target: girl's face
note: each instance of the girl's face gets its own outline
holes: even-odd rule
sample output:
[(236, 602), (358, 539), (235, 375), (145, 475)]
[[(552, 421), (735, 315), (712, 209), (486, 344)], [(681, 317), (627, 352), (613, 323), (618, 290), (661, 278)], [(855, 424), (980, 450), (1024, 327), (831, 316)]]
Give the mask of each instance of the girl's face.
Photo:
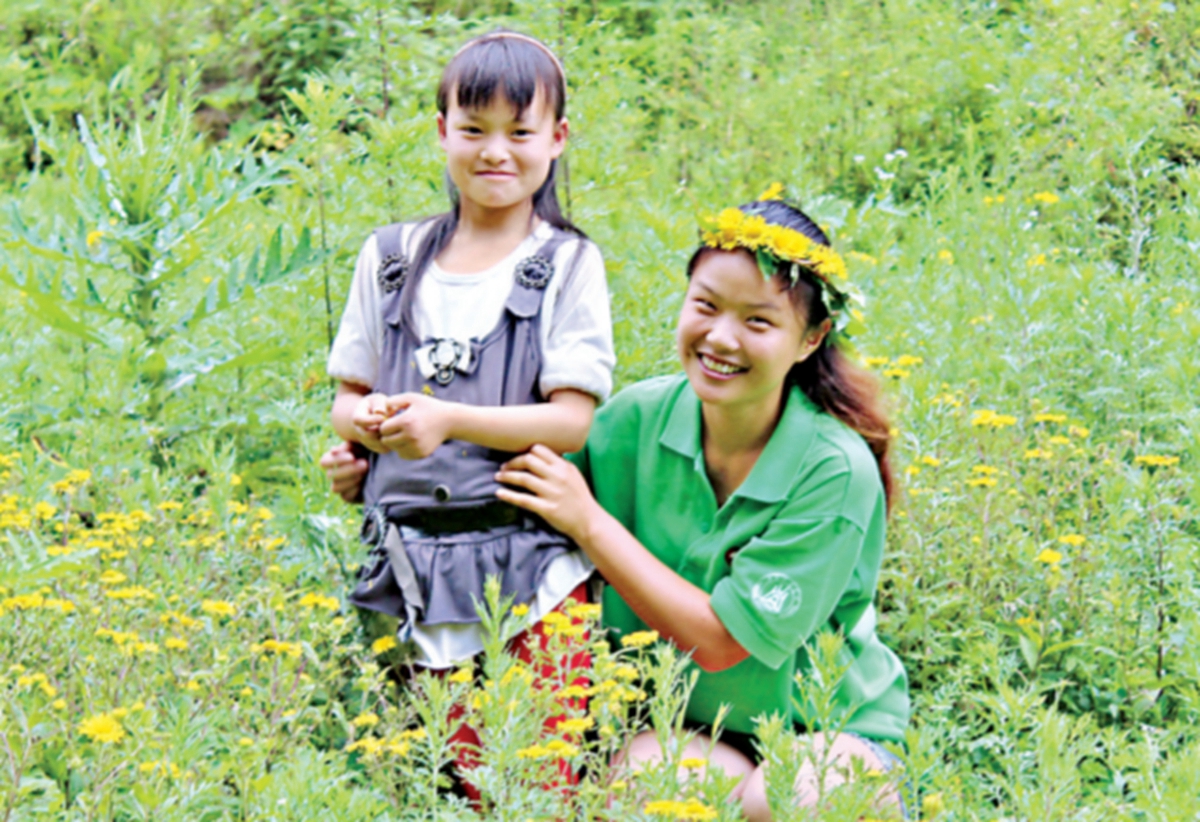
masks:
[(782, 393), (783, 382), (792, 366), (812, 355), (827, 332), (826, 323), (813, 330), (775, 279), (766, 279), (755, 261), (748, 252), (712, 250), (703, 253), (691, 276), (677, 328), (678, 353), (691, 385), (703, 404), (734, 409), (761, 406), (765, 413), (776, 413)]
[(560, 156), (564, 149), (568, 131), (567, 119), (556, 121), (543, 89), (539, 87), (533, 99), (524, 112), (518, 114), (500, 90), (488, 106), (466, 109), (458, 106), (452, 89), (448, 111), (437, 118), (439, 141), (446, 154), (448, 171), (463, 200), (487, 210), (502, 210), (518, 205), (531, 198), (548, 176), (551, 161)]

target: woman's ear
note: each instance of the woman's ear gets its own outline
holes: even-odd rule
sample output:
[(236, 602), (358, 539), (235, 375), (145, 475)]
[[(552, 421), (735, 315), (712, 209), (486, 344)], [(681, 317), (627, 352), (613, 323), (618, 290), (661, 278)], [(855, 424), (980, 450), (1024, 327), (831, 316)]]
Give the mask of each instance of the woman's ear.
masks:
[(803, 362), (817, 350), (832, 328), (832, 322), (831, 318), (827, 318), (818, 325), (807, 329), (802, 340), (800, 350), (796, 359), (796, 363)]

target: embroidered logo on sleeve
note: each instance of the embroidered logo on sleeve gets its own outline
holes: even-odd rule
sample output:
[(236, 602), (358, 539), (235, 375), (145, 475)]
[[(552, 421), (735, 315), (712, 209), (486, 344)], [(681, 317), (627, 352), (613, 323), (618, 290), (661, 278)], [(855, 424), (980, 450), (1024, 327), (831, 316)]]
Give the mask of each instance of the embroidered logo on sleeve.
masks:
[(800, 607), (803, 596), (800, 586), (782, 573), (772, 573), (761, 578), (752, 588), (751, 597), (756, 607), (762, 612), (784, 617), (794, 614)]

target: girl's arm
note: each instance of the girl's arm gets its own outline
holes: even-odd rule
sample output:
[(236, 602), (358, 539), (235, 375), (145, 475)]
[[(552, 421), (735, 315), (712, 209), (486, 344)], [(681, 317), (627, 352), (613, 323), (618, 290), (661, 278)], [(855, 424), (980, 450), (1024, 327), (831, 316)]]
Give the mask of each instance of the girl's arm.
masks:
[(553, 392), (546, 403), (512, 406), (485, 407), (445, 401), (417, 393), (400, 394), (388, 399), (388, 408), (392, 414), (379, 426), (381, 445), (407, 459), (425, 458), (447, 439), (462, 440), (498, 450), (514, 452), (525, 451), (538, 442), (559, 453), (576, 451), (584, 447), (597, 402), (591, 395), (572, 389), (561, 389)]
[(574, 540), (584, 550), (607, 581), (645, 623), (685, 651), (692, 651), (694, 661), (705, 671), (716, 672), (735, 665), (750, 655), (733, 637), (710, 606), (710, 595), (681, 577), (651, 553), (595, 500), (578, 468), (546, 448), (538, 446), (508, 462), (497, 476), (499, 482), (525, 489), (529, 494), (504, 487), (497, 491), (498, 498), (531, 511)]

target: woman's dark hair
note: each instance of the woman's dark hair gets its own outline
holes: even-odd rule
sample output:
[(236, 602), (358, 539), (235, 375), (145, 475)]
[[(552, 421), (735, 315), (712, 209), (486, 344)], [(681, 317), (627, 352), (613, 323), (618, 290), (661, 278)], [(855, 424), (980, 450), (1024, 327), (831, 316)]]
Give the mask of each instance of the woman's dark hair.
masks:
[[(793, 366), (787, 377), (820, 409), (834, 416), (863, 437), (876, 460), (889, 510), (893, 501), (895, 482), (889, 459), (890, 425), (877, 379), (831, 343), (827, 334), (816, 350), (805, 360)], [(789, 296), (793, 304), (803, 315), (808, 328), (816, 327), (829, 317), (815, 274), (802, 268), (799, 277), (793, 282), (790, 275), (790, 265), (780, 265), (773, 276)], [(813, 241), (828, 246), (832, 244), (821, 228), (798, 208), (779, 199), (742, 205), (741, 211), (763, 217), (768, 224), (781, 226), (799, 231)], [(704, 254), (714, 249), (702, 245), (692, 256), (686, 269), (689, 280)]]
[[(461, 48), (445, 68), (437, 92), (437, 108), (443, 116), (448, 112), (451, 96), (460, 108), (489, 107), (498, 92), (522, 115), (531, 104), (541, 87), (547, 104), (554, 111), (556, 122), (564, 118), (566, 99), (565, 79), (560, 65), (548, 48), (529, 37), (504, 30), (496, 30), (473, 39)], [(410, 270), (410, 282), (404, 290), (401, 311), (403, 316), (410, 317), (419, 279), (430, 264), (448, 245), (458, 225), (460, 208), (459, 196), (447, 173), (446, 178), (452, 209), (425, 221), (428, 228), (415, 254)], [(586, 239), (586, 235), (562, 214), (556, 191), (557, 160), (552, 160), (546, 179), (533, 195), (533, 211), (536, 216), (552, 226)], [(572, 261), (572, 266), (578, 261), (583, 249), (581, 244)]]

